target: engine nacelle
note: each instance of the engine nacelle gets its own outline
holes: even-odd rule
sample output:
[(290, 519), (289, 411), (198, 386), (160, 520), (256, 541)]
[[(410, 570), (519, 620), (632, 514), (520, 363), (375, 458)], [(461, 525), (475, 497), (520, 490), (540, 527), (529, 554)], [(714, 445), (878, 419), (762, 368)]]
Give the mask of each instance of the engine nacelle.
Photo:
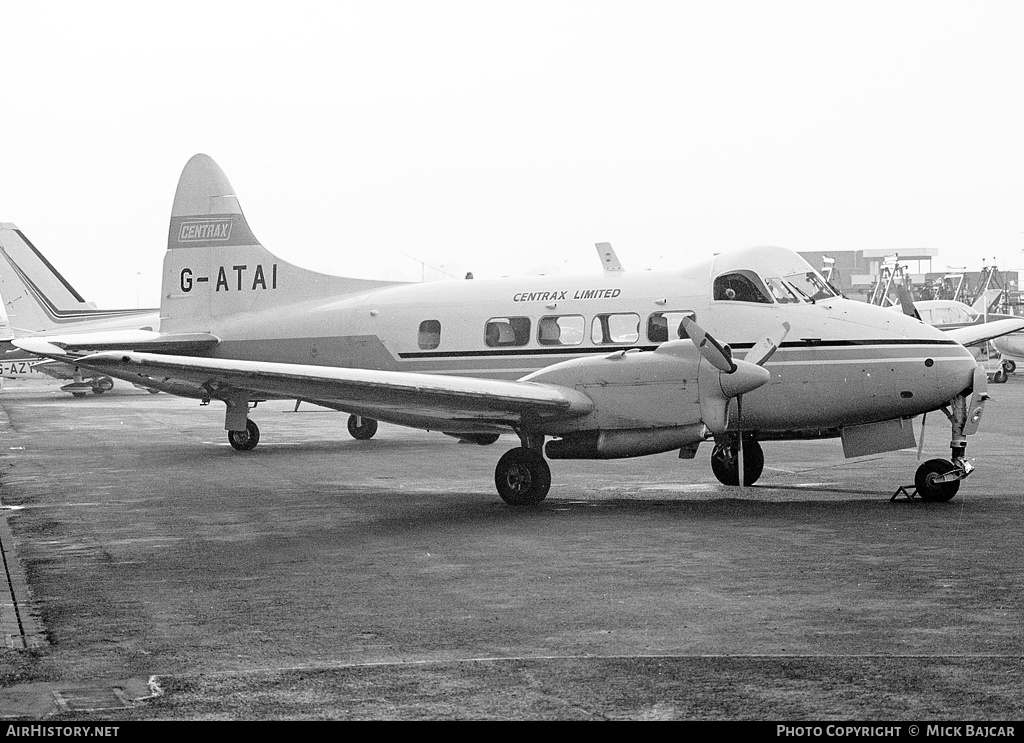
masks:
[(548, 442), (545, 447), (545, 455), (551, 459), (611, 459), (643, 456), (671, 451), (692, 445), (708, 438), (711, 434), (703, 423), (669, 428), (586, 431)]

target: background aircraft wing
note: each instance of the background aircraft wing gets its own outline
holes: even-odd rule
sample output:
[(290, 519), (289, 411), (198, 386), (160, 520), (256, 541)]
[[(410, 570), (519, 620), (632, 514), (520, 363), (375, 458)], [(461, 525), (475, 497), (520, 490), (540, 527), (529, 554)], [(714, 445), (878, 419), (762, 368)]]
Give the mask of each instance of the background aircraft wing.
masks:
[(944, 329), (945, 333), (964, 346), (973, 346), (998, 337), (1024, 329), (1024, 318), (1019, 319), (1003, 319), (956, 328)]
[(547, 420), (578, 417), (593, 410), (591, 398), (571, 388), (544, 383), (490, 380), (442, 375), (319, 366), (127, 352), (102, 352), (77, 359), (79, 365), (150, 388), (172, 390), (190, 385), (199, 393), (190, 395), (221, 399), (243, 392), (251, 399), (299, 399), (392, 422), (428, 428), (427, 421), (469, 421), (502, 426), (515, 425), (524, 419)]

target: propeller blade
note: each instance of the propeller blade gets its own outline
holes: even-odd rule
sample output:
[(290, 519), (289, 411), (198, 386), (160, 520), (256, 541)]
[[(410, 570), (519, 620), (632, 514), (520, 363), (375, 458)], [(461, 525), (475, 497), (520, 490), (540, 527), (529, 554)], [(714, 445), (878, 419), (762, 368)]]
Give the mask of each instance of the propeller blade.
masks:
[(737, 408), (738, 447), (737, 451), (738, 455), (737, 465), (738, 469), (738, 483), (741, 490), (745, 487), (744, 455), (743, 444), (742, 407), (742, 394), (736, 396)]
[(912, 295), (906, 287), (899, 284), (896, 288), (896, 294), (901, 306), (903, 313), (919, 320), (921, 319), (920, 315), (916, 308)]
[(732, 358), (731, 349), (726, 345), (724, 347), (691, 319), (684, 317), (681, 324), (688, 336), (697, 347), (704, 358), (716, 368), (731, 375), (736, 370), (736, 365)]
[(922, 415), (920, 438), (917, 455), (918, 460), (921, 460), (924, 443), (925, 426), (926, 422), (927, 412)]
[(791, 327), (790, 322), (783, 322), (780, 328), (771, 336), (767, 336), (753, 346), (744, 358), (745, 361), (759, 366), (763, 366), (777, 350), (788, 333)]

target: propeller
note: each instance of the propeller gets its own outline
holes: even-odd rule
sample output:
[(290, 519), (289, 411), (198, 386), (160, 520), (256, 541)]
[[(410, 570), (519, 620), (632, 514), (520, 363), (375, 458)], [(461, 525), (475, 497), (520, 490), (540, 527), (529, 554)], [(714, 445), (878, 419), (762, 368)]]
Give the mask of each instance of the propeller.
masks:
[(718, 392), (699, 375), (698, 382), (700, 389), (701, 411), (703, 421), (715, 436), (724, 434), (728, 427), (728, 404), (734, 396), (737, 401), (737, 426), (739, 431), (738, 470), (740, 486), (744, 484), (742, 420), (742, 396), (768, 382), (771, 375), (763, 366), (775, 352), (792, 327), (785, 321), (777, 333), (763, 338), (751, 348), (743, 360), (734, 360), (730, 347), (721, 344), (691, 319), (685, 317), (682, 322), (683, 329), (699, 350), (703, 358), (718, 370)]

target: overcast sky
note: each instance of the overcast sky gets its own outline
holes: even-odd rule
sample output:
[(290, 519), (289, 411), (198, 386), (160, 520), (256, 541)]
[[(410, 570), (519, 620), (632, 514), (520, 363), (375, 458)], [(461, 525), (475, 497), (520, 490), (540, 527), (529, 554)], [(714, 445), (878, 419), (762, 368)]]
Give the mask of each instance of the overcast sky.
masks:
[(940, 251), (934, 266), (1024, 268), (1024, 3), (1017, 1), (605, 1), (371, 0), (355, 2), (11, 2), (0, 0), (0, 91), (3, 95), (0, 221), (15, 223), (85, 296), (102, 307), (156, 306), (171, 204), (181, 168), (198, 151), (212, 156), (230, 178), (254, 233), (279, 258), (315, 270), (365, 277), (409, 279), (601, 270), (593, 243), (610, 240), (627, 268), (680, 266), (722, 251), (766, 243), (799, 251), (883, 249), (906, 254), (924, 246)]

